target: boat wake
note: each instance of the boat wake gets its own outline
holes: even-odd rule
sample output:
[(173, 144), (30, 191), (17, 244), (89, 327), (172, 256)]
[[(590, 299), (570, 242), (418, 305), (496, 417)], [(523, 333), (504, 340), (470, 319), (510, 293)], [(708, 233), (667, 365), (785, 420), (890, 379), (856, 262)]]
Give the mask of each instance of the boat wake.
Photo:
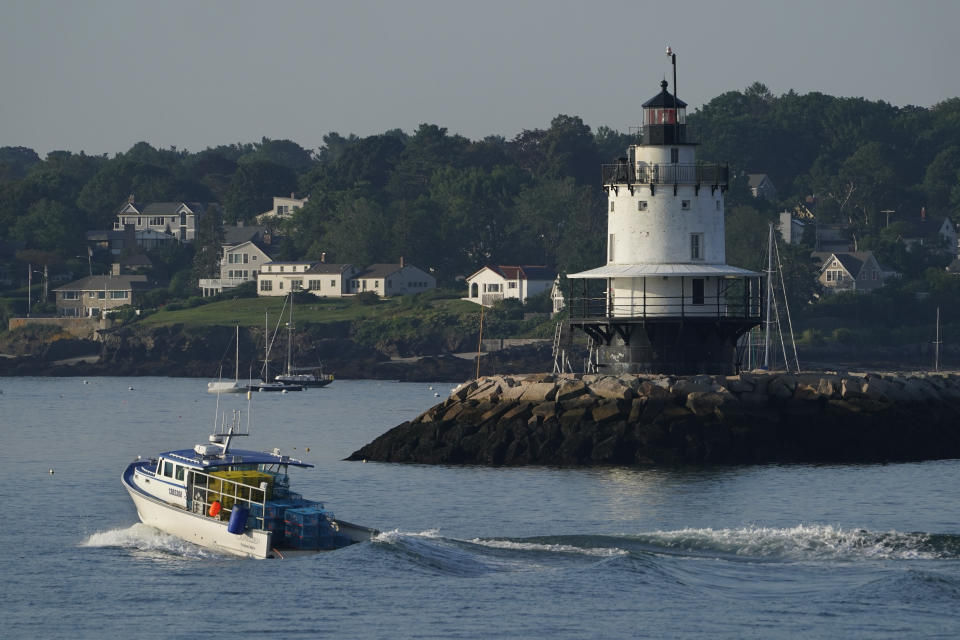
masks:
[(791, 528), (748, 527), (728, 529), (684, 529), (625, 535), (574, 535), (516, 538), (484, 538), (462, 539), (444, 537), (434, 530), (414, 533), (395, 531), (380, 534), (373, 541), (375, 545), (424, 570), (460, 575), (473, 575), (506, 571), (532, 571), (555, 568), (584, 567), (624, 562), (652, 567), (670, 559), (707, 559), (735, 562), (796, 563), (951, 560), (960, 559), (960, 535), (869, 531), (862, 529), (848, 529), (827, 525), (801, 525)]
[(221, 557), (214, 552), (204, 549), (179, 538), (165, 533), (157, 529), (141, 523), (137, 523), (129, 527), (98, 532), (91, 535), (79, 546), (88, 547), (116, 548), (196, 558)]

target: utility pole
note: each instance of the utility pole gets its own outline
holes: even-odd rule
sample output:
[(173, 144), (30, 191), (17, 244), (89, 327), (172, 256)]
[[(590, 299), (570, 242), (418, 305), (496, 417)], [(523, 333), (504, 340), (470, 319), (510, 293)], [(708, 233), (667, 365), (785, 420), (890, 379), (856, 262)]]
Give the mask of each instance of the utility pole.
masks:
[(886, 214), (886, 223), (885, 228), (889, 228), (889, 221), (890, 215), (895, 213), (895, 210), (885, 209), (880, 212)]

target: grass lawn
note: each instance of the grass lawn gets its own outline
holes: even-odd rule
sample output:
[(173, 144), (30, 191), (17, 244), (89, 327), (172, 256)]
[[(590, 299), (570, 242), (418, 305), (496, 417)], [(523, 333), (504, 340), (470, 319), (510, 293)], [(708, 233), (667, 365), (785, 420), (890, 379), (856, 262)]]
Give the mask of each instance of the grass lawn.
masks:
[[(258, 327), (263, 325), (265, 312), (269, 313), (271, 326), (275, 325), (286, 299), (282, 297), (259, 297), (224, 300), (191, 308), (172, 311), (162, 309), (144, 318), (139, 322), (146, 326), (168, 326), (178, 324), (189, 326), (231, 326)], [(307, 303), (297, 303), (294, 308), (295, 322), (300, 323), (318, 323), (338, 322), (422, 314), (422, 307), (410, 306), (401, 296), (368, 305), (359, 304), (352, 299), (321, 298)], [(475, 304), (457, 299), (440, 299), (430, 301), (431, 306), (456, 315), (466, 315), (479, 313), (479, 307)], [(285, 317), (289, 310), (285, 308), (283, 312)]]

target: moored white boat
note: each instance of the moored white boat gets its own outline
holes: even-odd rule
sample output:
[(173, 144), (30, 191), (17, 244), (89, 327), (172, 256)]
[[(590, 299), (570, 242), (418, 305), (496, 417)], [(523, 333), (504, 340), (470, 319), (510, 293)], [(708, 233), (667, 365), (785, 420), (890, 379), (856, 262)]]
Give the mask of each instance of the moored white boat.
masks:
[(193, 543), (222, 552), (256, 558), (283, 557), (289, 554), (334, 549), (371, 539), (378, 531), (337, 519), (319, 502), (305, 499), (290, 489), (288, 472), (290, 468), (312, 468), (311, 464), (283, 455), (277, 450), (270, 452), (234, 449), (230, 446), (233, 438), (249, 434), (238, 432), (240, 413), (235, 411), (230, 426), (223, 425), (204, 443), (189, 449), (167, 451), (154, 458), (132, 462), (122, 474), (122, 482), (132, 499), (142, 522)]
[(239, 379), (239, 326), (236, 327), (235, 348), (235, 381), (219, 379), (208, 383), (207, 388), (208, 393), (220, 394), (221, 393), (240, 393), (248, 390), (248, 383), (241, 383)]

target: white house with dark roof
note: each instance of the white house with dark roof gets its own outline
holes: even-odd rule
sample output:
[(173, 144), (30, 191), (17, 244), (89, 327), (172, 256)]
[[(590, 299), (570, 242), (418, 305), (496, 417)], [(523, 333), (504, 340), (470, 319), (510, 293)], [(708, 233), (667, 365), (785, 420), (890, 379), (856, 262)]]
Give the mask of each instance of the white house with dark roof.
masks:
[(316, 263), (312, 261), (271, 261), (262, 265), (257, 275), (258, 284), (257, 288), (259, 296), (284, 296), (291, 292), (297, 292), (307, 289), (308, 272)]
[(291, 193), (289, 197), (273, 197), (273, 206), (271, 210), (258, 215), (255, 219), (258, 224), (262, 224), (290, 219), (295, 211), (303, 207), (309, 200), (309, 196), (302, 198), (296, 198), (294, 193)]
[(871, 251), (861, 252), (812, 252), (811, 256), (819, 261), (820, 265), (818, 281), (827, 292), (851, 291), (863, 292), (872, 290), (883, 286), (885, 280), (894, 274), (883, 269)]
[(958, 255), (958, 236), (956, 226), (949, 217), (927, 216), (924, 208), (918, 218), (906, 220), (906, 228), (900, 238), (908, 248), (919, 245), (924, 246), (934, 251), (948, 252), (952, 255)]
[(557, 273), (552, 269), (542, 265), (487, 265), (466, 278), (468, 293), (466, 300), (485, 306), (490, 306), (501, 299), (515, 299), (523, 301), (530, 297), (553, 288)]
[(382, 297), (418, 293), (437, 287), (435, 277), (415, 266), (407, 264), (402, 260), (398, 263), (374, 264), (351, 276), (349, 280), (349, 293), (354, 294), (371, 291)]
[(147, 275), (96, 275), (83, 278), (54, 289), (56, 300), (57, 315), (67, 317), (99, 317), (113, 308), (133, 304), (133, 299), (136, 292), (145, 290), (147, 286)]
[(305, 289), (317, 297), (341, 297), (348, 294), (350, 281), (360, 270), (352, 264), (339, 264), (322, 262), (315, 264), (307, 270)]

